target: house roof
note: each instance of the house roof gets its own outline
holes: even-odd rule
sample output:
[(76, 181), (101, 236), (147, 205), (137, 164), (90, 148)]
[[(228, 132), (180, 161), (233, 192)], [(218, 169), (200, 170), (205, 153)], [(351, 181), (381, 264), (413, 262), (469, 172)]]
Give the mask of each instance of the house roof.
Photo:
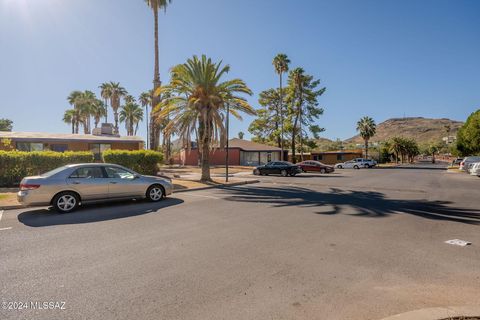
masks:
[[(280, 152), (281, 148), (276, 147), (262, 144), (246, 140), (235, 138), (229, 140), (229, 149), (236, 148), (240, 149), (244, 151), (276, 151)], [(195, 143), (192, 147), (192, 149), (196, 149), (197, 147)]]
[(143, 139), (141, 137), (133, 136), (122, 136), (124, 137), (105, 135), (79, 134), (46, 133), (42, 132), (16, 132), (0, 131), (0, 139), (14, 139), (17, 141), (25, 141), (34, 142), (38, 141), (53, 142), (65, 142), (69, 141), (88, 142), (107, 142), (143, 142)]
[(311, 154), (362, 154), (362, 150), (360, 149), (354, 149), (348, 150), (348, 149), (346, 150), (326, 151), (312, 151)]
[(281, 148), (276, 147), (262, 144), (246, 140), (235, 138), (229, 140), (229, 148), (239, 148), (245, 151), (281, 151)]

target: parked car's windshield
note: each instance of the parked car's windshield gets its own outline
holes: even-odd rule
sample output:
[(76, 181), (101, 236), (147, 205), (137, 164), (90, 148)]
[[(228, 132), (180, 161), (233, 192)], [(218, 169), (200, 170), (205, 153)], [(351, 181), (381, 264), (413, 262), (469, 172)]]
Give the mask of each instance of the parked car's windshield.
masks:
[(42, 174), (39, 176), (45, 177), (49, 177), (54, 175), (66, 169), (67, 167), (68, 166), (64, 166), (57, 168)]

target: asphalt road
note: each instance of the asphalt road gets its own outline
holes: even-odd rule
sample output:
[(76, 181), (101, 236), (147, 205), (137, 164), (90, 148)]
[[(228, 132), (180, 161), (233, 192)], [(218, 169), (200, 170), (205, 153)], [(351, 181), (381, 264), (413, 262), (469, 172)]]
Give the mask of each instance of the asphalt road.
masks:
[[(329, 175), (302, 175), (292, 178), (265, 176), (259, 184), (177, 194), (158, 204), (129, 202), (83, 208), (75, 213), (60, 215), (41, 208), (6, 211), (0, 221), (0, 295), (2, 302), (61, 302), (55, 306), (66, 310), (0, 310), (0, 319), (375, 319), (420, 308), (454, 305), (480, 305), (480, 178), (434, 170), (392, 169), (368, 170), (345, 170)], [(443, 242), (455, 238), (471, 241), (472, 245), (464, 247), (450, 245)]]

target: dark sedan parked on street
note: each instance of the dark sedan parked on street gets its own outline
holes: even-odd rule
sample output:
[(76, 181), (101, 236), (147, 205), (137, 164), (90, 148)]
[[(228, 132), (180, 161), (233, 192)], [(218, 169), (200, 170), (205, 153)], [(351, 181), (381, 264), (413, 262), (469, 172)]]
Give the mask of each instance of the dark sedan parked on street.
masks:
[(299, 166), (293, 164), (289, 162), (283, 161), (273, 161), (275, 162), (270, 162), (262, 166), (260, 166), (254, 169), (253, 174), (256, 175), (279, 174), (285, 177), (289, 175), (294, 176), (302, 172)]
[(333, 166), (329, 166), (317, 161), (309, 160), (308, 161), (304, 161), (297, 164), (302, 170), (304, 172), (317, 172), (321, 173), (321, 174), (334, 172), (335, 170)]

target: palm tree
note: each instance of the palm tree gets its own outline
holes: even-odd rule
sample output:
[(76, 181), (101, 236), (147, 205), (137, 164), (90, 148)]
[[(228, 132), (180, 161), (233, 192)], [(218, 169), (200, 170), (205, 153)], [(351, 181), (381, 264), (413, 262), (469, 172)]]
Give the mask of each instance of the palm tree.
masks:
[(94, 124), (95, 128), (98, 128), (98, 124), (100, 123), (101, 117), (106, 117), (107, 109), (107, 105), (102, 101), (98, 99), (96, 99), (96, 100), (92, 106), (92, 115), (94, 118)]
[(111, 84), (107, 82), (103, 83), (98, 87), (101, 89), (101, 96), (104, 100), (105, 106), (105, 123), (108, 123), (108, 102), (111, 98), (112, 95)]
[(71, 92), (67, 99), (71, 106), (73, 106), (73, 110), (75, 111), (75, 128), (74, 133), (78, 134), (80, 122), (80, 108), (81, 100), (80, 98), (83, 92), (76, 90)]
[(147, 126), (146, 125), (147, 132), (146, 137), (147, 135), (147, 139), (146, 148), (150, 147), (149, 146), (149, 128), (150, 124), (148, 118), (148, 106), (151, 105), (152, 98), (152, 94), (151, 89), (150, 91), (141, 93), (138, 100), (143, 107), (145, 107), (145, 113), (146, 119), (145, 119)]
[(114, 128), (115, 133), (117, 134), (119, 133), (118, 120), (118, 109), (120, 108), (121, 98), (128, 94), (124, 87), (120, 86), (120, 83), (116, 82), (110, 82), (111, 89), (111, 96), (110, 100), (111, 102), (111, 106), (114, 112), (114, 119), (115, 123)]
[[(280, 113), (280, 119), (281, 133), (280, 138), (281, 156), (281, 160), (283, 160), (284, 154), (284, 140), (283, 142), (284, 131), (283, 102), (282, 76), (284, 73), (288, 72), (290, 60), (288, 58), (286, 54), (277, 54), (273, 60), (273, 64), (276, 72), (279, 76), (279, 81), (280, 87), (279, 85), (280, 95), (280, 107), (279, 105)], [(278, 108), (277, 110), (277, 118), (278, 116)]]
[(398, 163), (399, 157), (399, 153), (400, 155), (403, 151), (403, 139), (400, 137), (394, 137), (390, 140), (389, 144), (390, 148), (390, 152), (395, 154), (395, 158), (397, 164)]
[(94, 106), (98, 100), (96, 96), (92, 91), (87, 90), (83, 92), (79, 95), (80, 105), (80, 120), (84, 127), (84, 134), (91, 134), (91, 117), (93, 114)]
[(226, 116), (226, 109), (228, 104), (231, 115), (238, 119), (242, 119), (239, 112), (255, 115), (255, 111), (240, 94), (247, 94), (251, 96), (252, 92), (242, 79), (236, 79), (221, 81), (222, 77), (231, 70), (228, 65), (222, 66), (222, 62), (215, 63), (204, 55), (200, 58), (194, 56), (185, 63), (173, 67), (171, 71), (171, 83), (154, 93), (157, 95), (163, 92), (170, 94), (169, 98), (164, 99), (160, 105), (156, 106), (155, 110), (160, 109), (158, 116), (159, 120), (171, 117), (165, 129), (166, 133), (177, 132), (181, 139), (189, 146), (192, 134), (196, 134), (201, 163), (201, 181), (211, 181), (209, 159), (212, 142), (217, 141), (222, 148), (225, 144), (226, 134), (224, 122)]
[(138, 127), (138, 123), (143, 120), (143, 108), (138, 105), (134, 103), (128, 103), (122, 107), (122, 109), (119, 114), (120, 116), (120, 122), (125, 123), (125, 127), (127, 131), (127, 136), (132, 136), (136, 134)]
[(75, 132), (76, 120), (77, 122), (76, 115), (76, 110), (72, 109), (67, 109), (69, 110), (66, 110), (63, 117), (63, 121), (68, 124), (71, 124), (72, 134), (76, 133)]
[(134, 97), (132, 95), (128, 94), (124, 96), (124, 98), (125, 104), (129, 104), (136, 103), (136, 101)]
[(359, 131), (361, 137), (363, 138), (365, 146), (365, 157), (368, 158), (368, 143), (371, 138), (375, 135), (376, 131), (376, 126), (375, 121), (371, 118), (367, 116), (366, 116), (362, 118), (357, 122), (357, 131)]
[[(154, 70), (153, 89), (152, 93), (158, 89), (161, 85), (159, 70), (159, 59), (158, 36), (158, 11), (162, 9), (166, 12), (167, 5), (171, 3), (171, 0), (145, 0), (146, 4), (152, 9), (154, 16), (154, 53), (155, 59)], [(150, 142), (151, 143), (150, 148), (155, 149), (158, 144), (158, 138), (153, 135), (154, 130), (150, 130), (151, 137)], [(152, 106), (156, 106), (159, 102), (159, 97), (152, 96)]]

